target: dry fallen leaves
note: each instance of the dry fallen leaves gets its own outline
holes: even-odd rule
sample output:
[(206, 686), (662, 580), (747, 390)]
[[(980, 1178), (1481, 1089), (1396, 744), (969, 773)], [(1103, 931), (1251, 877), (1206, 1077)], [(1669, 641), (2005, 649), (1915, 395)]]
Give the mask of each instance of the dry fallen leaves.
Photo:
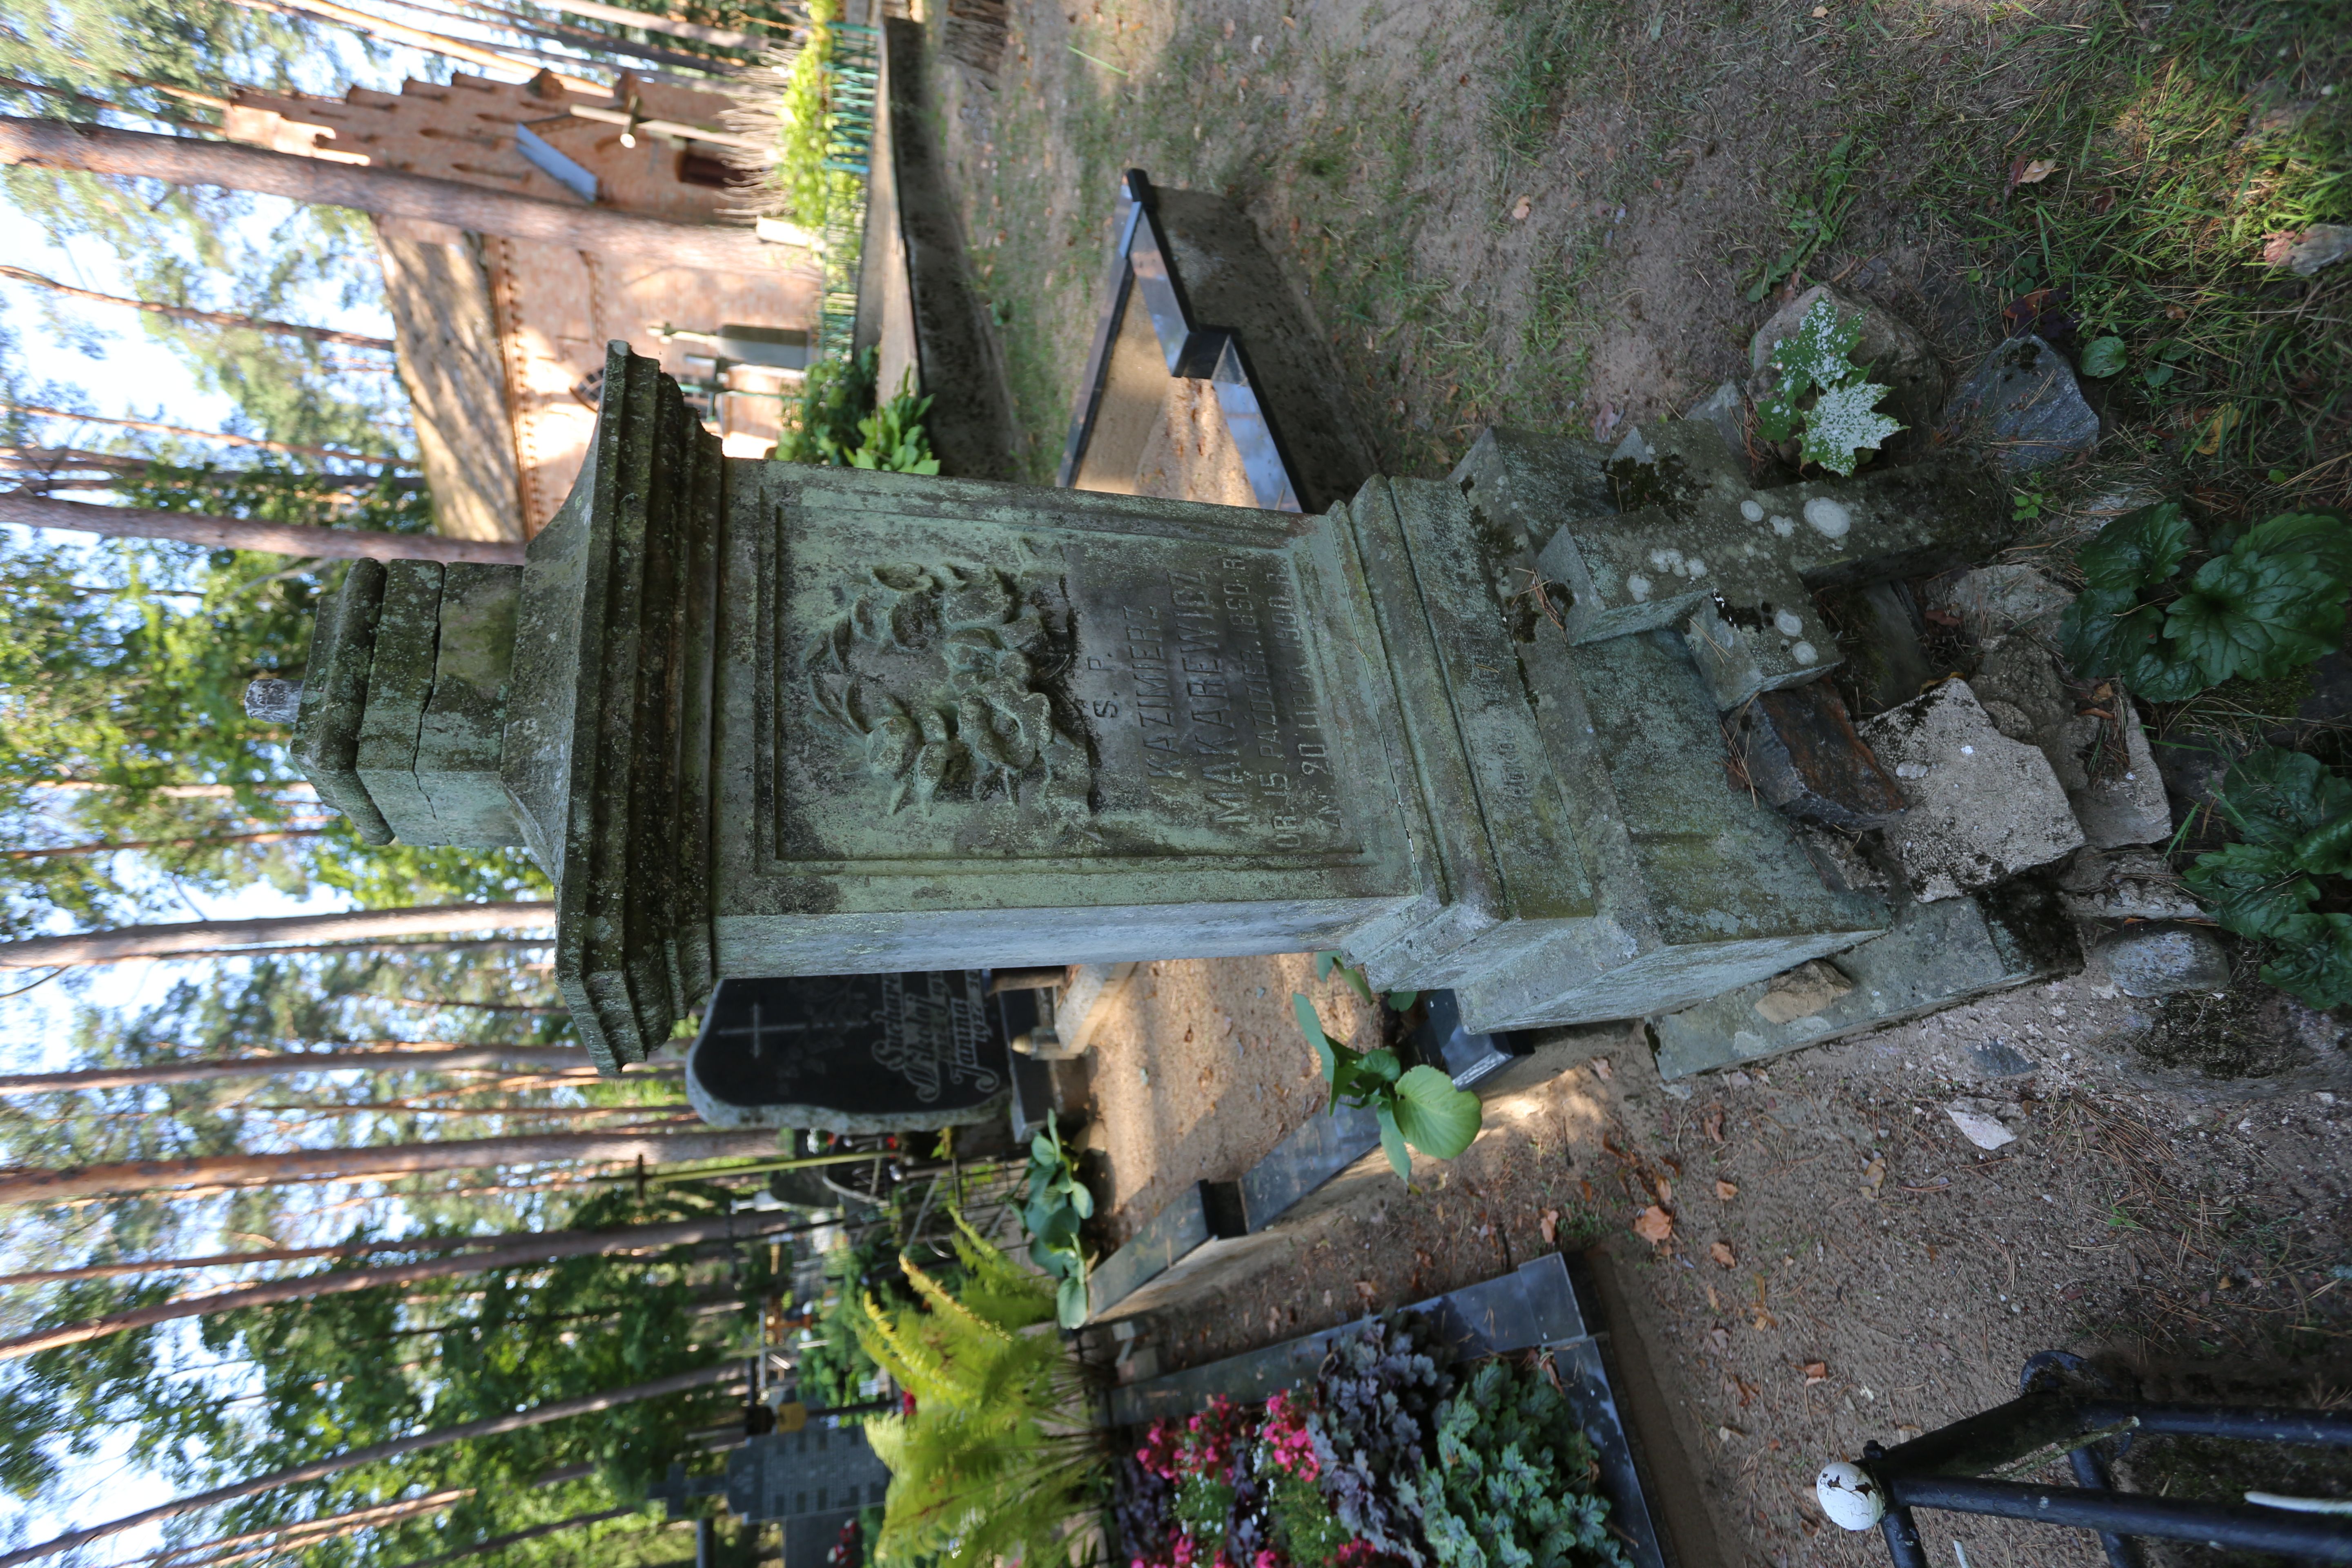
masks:
[(1710, 1283), (1705, 1287), (1711, 1310), (1718, 1313), (1724, 1310), (1723, 1302), (1715, 1286)]
[(1885, 1164), (1883, 1157), (1874, 1156), (1863, 1171), (1863, 1184), (1866, 1197), (1874, 1200), (1878, 1197), (1885, 1177)]
[(1709, 1342), (1718, 1354), (1727, 1352), (1729, 1346), (1729, 1336), (1727, 1330), (1718, 1325), (1710, 1329), (1706, 1336)]
[(1719, 1240), (1710, 1245), (1708, 1251), (1710, 1258), (1725, 1268), (1731, 1268), (1737, 1267), (1737, 1260), (1733, 1249), (1727, 1243)]
[(1726, 1179), (1718, 1178), (1715, 1184), (1716, 1195), (1722, 1201), (1728, 1202), (1736, 1197), (1739, 1190), (1737, 1184)]
[(1724, 1127), (1724, 1110), (1720, 1105), (1711, 1106), (1702, 1120), (1701, 1126), (1706, 1136), (1712, 1142), (1719, 1144), (1725, 1142)]
[(1673, 1188), (1670, 1181), (1665, 1176), (1655, 1176), (1651, 1179), (1658, 1202), (1662, 1205), (1670, 1205), (1673, 1201)]
[(1375, 1299), (1377, 1291), (1373, 1282), (1368, 1279), (1360, 1279), (1354, 1282), (1354, 1289), (1362, 1300), (1369, 1304)]
[(1670, 1240), (1674, 1233), (1674, 1220), (1666, 1210), (1660, 1206), (1653, 1205), (1644, 1209), (1633, 1223), (1632, 1228), (1636, 1235), (1654, 1245), (1662, 1245)]
[(1603, 1081), (1610, 1081), (1613, 1077), (1613, 1072), (1609, 1059), (1605, 1057), (1595, 1057), (1591, 1059), (1591, 1066), (1597, 1076)]
[(1539, 1217), (1540, 1233), (1546, 1245), (1553, 1245), (1557, 1243), (1560, 1213), (1556, 1208), (1545, 1208)]
[(1759, 1310), (1755, 1315), (1752, 1327), (1760, 1331), (1778, 1328), (1777, 1321), (1770, 1313)]
[(2034, 160), (2026, 163), (2019, 174), (2017, 183), (2022, 184), (2038, 184), (2042, 182), (2058, 170), (2059, 165), (2055, 160)]
[(1517, 202), (1512, 210), (1511, 216), (1514, 221), (1525, 221), (1530, 215), (1532, 203), (1529, 196), (1522, 195)]
[(1814, 1361), (1803, 1364), (1802, 1371), (1805, 1383), (1808, 1386), (1827, 1381), (1828, 1372), (1825, 1362)]

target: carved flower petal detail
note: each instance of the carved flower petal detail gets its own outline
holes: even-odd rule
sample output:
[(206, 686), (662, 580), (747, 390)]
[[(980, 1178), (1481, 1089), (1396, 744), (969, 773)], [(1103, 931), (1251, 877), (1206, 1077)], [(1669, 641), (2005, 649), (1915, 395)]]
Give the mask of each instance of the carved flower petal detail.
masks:
[(991, 632), (983, 628), (961, 627), (950, 632), (942, 643), (940, 650), (952, 674), (959, 677), (985, 679), (995, 674), (1001, 652)]
[(928, 592), (939, 586), (938, 582), (928, 570), (919, 565), (906, 564), (889, 564), (873, 568), (871, 574), (875, 582), (898, 594), (917, 594)]
[(942, 597), (940, 608), (943, 621), (951, 627), (1000, 626), (1011, 616), (1014, 602), (1010, 588), (999, 574), (984, 570), (948, 591)]
[(870, 764), (892, 777), (902, 776), (908, 773), (923, 743), (919, 730), (909, 717), (900, 710), (886, 718), (870, 731), (867, 738), (867, 755)]
[(915, 790), (918, 800), (927, 807), (940, 790), (950, 787), (963, 777), (968, 770), (969, 753), (960, 742), (949, 741), (943, 743), (926, 745), (918, 755), (915, 769)]
[(1003, 645), (1034, 654), (1046, 641), (1046, 628), (1041, 616), (1034, 608), (1024, 610), (1020, 616), (998, 628), (998, 634)]
[(1054, 738), (1052, 705), (1048, 696), (1040, 692), (1028, 692), (1020, 700), (1014, 710), (1019, 720), (1022, 742), (1022, 765), (1025, 766), (1039, 756)]

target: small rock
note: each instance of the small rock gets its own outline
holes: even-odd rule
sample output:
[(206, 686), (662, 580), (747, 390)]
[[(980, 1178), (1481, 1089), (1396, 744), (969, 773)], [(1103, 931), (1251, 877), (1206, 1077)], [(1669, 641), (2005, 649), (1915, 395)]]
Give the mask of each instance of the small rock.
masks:
[(2323, 224), (2311, 226), (2299, 238), (2280, 237), (2265, 247), (2264, 259), (2273, 266), (2284, 266), (2300, 277), (2308, 277), (2352, 254), (2352, 226)]
[(1941, 365), (1921, 334), (1900, 318), (1867, 301), (1843, 293), (1824, 284), (1806, 290), (1775, 312), (1750, 340), (1751, 394), (1759, 397), (1769, 392), (1778, 376), (1769, 365), (1770, 354), (1782, 340), (1791, 335), (1817, 299), (1829, 298), (1843, 321), (1860, 317), (1863, 333), (1852, 356), (1873, 381), (1891, 388), (1883, 406), (1912, 432), (1931, 429), (1947, 385)]
[(1853, 989), (1853, 983), (1827, 961), (1812, 960), (1773, 977), (1765, 994), (1753, 1004), (1754, 1011), (1770, 1024), (1781, 1025), (1819, 1014)]
[(2224, 990), (2232, 980), (2230, 955), (2218, 938), (2207, 930), (2196, 926), (2147, 924), (2128, 927), (2106, 938), (2095, 950), (2095, 960), (2103, 964), (2111, 982), (2126, 995), (2147, 998), (2199, 991)]
[(2060, 879), (2062, 906), (2076, 920), (2126, 921), (2173, 921), (2198, 918), (2202, 910), (2162, 858), (2139, 847), (2107, 850), (2093, 847), (2081, 851)]
[(2073, 368), (2054, 348), (2038, 336), (2030, 335), (2005, 342), (1953, 395), (1940, 424), (1947, 438), (1974, 438), (1985, 446), (1990, 464), (2004, 476), (2017, 475), (2054, 463), (2095, 445), (2100, 434), (2099, 419), (2081, 394)]
[[(2117, 773), (2110, 763), (2078, 786), (2060, 773), (2088, 843), (2104, 848), (2149, 845), (2167, 840), (2172, 830), (2171, 812), (2164, 782), (2144, 728), (2127, 695), (2118, 690), (2112, 702), (2125, 746), (2124, 767)], [(2069, 721), (2063, 743), (2074, 754), (2084, 759), (2086, 775), (2093, 759), (2105, 760), (2106, 722), (2093, 716), (2077, 716)]]
[(1903, 707), (1873, 718), (1862, 727), (1862, 735), (1883, 763), (1890, 763), (1912, 809), (1887, 836), (1915, 897), (1928, 902), (1994, 885), (2021, 871), (2064, 858), (2084, 844), (2084, 835), (2047, 758), (2038, 749), (2000, 733), (1967, 684), (1955, 680)]
[(2074, 596), (2032, 567), (2021, 564), (1998, 564), (1969, 571), (1953, 582), (1941, 597), (1974, 641), (1982, 645), (2015, 631), (2025, 631), (2055, 642), (2059, 619)]
[(1978, 1073), (1993, 1077), (2013, 1077), (2032, 1073), (2038, 1066), (2035, 1062), (1999, 1037), (1972, 1044), (1966, 1050), (1970, 1065)]
[(1948, 1106), (1948, 1115), (1958, 1130), (1976, 1146), (1989, 1151), (1997, 1150), (2015, 1141), (2017, 1135), (2005, 1123), (1971, 1101), (1960, 1100)]
[(1685, 412), (1683, 417), (1712, 425), (1723, 437), (1727, 447), (1737, 456), (1748, 451), (1746, 399), (1736, 381), (1725, 380), (1710, 394)]

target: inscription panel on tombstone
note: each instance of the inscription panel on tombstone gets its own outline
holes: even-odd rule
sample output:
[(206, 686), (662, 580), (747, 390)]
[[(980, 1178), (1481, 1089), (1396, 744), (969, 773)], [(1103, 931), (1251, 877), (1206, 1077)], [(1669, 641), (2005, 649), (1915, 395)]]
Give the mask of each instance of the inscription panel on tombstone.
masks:
[(1303, 867), (1363, 853), (1347, 810), (1327, 678), (1313, 649), (1292, 540), (1279, 525), (1229, 526), (1222, 540), (1055, 527), (1032, 505), (1026, 529), (971, 516), (933, 521), (904, 509), (877, 516), (848, 498), (803, 492), (781, 521), (773, 728), (779, 858), (787, 862), (912, 862), (985, 857), (1035, 860), (1118, 857), (1231, 858)]
[(716, 989), (687, 1064), (688, 1098), (715, 1124), (811, 1127), (843, 1132), (911, 1131), (976, 1120), (1000, 1105), (1008, 1089), (1008, 1053), (980, 971), (928, 971), (863, 975), (725, 980)]

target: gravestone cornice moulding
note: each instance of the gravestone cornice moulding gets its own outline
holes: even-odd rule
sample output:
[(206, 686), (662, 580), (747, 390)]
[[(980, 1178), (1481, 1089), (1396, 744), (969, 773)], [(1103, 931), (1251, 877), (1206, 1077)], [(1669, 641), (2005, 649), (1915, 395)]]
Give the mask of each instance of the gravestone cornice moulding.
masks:
[[(614, 343), (590, 466), (518, 574), (496, 582), (396, 584), (363, 562), (321, 614), (295, 747), (323, 795), (379, 839), (526, 845), (558, 888), (557, 978), (590, 1049), (607, 1068), (646, 1058), (724, 977), (868, 974), (1341, 949), (1394, 989), (1456, 988), (1474, 1030), (1593, 1021), (1683, 1006), (1885, 931), (1887, 906), (1826, 883), (1785, 818), (1727, 784), (1717, 689), (1681, 630), (1646, 616), (1571, 644), (1524, 593), (1541, 545), (1564, 537), (1599, 562), (1615, 509), (1598, 447), (1489, 433), (1448, 481), (1376, 480), (1321, 516), (724, 458), (656, 365)], [(511, 657), (485, 653), (512, 624)]]

